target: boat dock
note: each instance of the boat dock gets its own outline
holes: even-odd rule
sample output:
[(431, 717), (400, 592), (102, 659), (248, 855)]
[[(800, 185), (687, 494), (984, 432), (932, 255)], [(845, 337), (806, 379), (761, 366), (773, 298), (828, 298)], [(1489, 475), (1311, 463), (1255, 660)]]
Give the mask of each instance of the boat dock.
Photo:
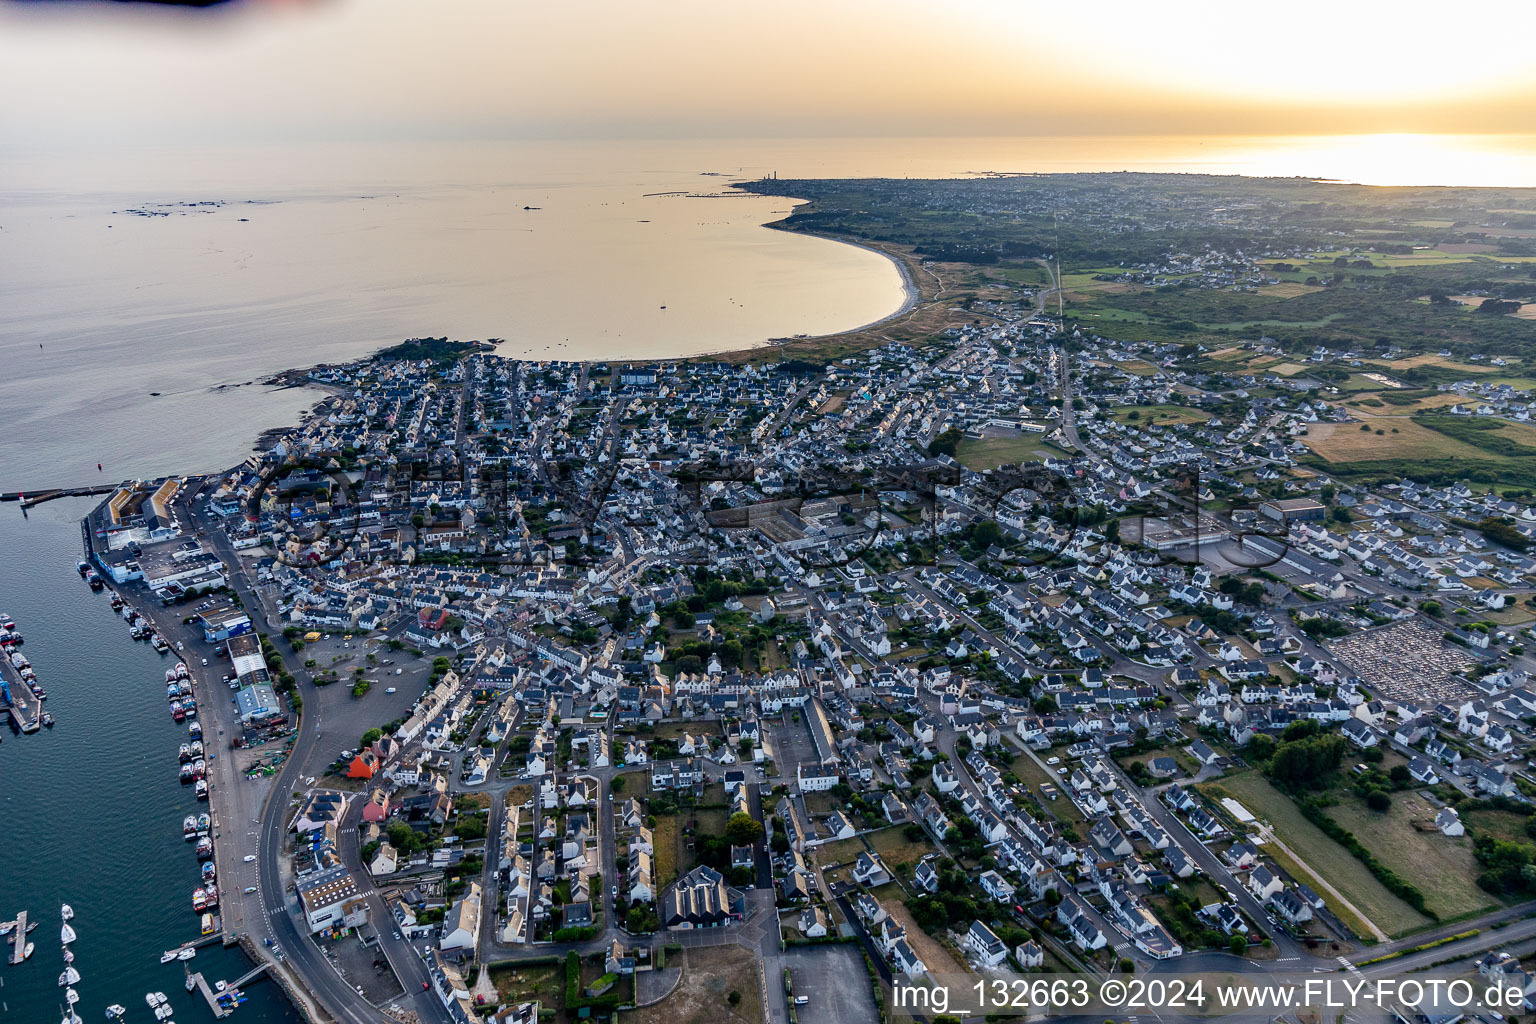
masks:
[(235, 1006), (219, 1003), (218, 995), (238, 990), (246, 984), (265, 974), (269, 967), (268, 963), (263, 962), (232, 983), (227, 983), (221, 993), (217, 991), (207, 981), (202, 973), (188, 971), (188, 978), (194, 988), (203, 996), (215, 1018), (224, 1018), (234, 1011)]
[(20, 964), (25, 958), (24, 954), (27, 942), (28, 918), (28, 912), (23, 909), (13, 923), (12, 940), (13, 952), (9, 959), (10, 964)]
[(25, 683), (7, 658), (0, 656), (0, 678), (4, 681), (5, 691), (9, 693), (9, 701), (4, 703), (13, 722), (20, 731), (26, 733), (36, 732), (41, 726), (42, 703), (32, 692), (31, 688)]
[(19, 502), (24, 510), (47, 501), (66, 497), (91, 496), (111, 493), (118, 488), (118, 484), (65, 488), (45, 488), (32, 491), (20, 491), (0, 493), (0, 502)]

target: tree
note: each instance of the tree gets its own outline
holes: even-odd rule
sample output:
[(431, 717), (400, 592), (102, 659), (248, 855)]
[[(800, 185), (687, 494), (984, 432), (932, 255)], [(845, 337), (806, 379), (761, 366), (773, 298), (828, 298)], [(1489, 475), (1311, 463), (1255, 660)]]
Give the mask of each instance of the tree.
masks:
[(1239, 956), (1243, 955), (1246, 951), (1247, 945), (1247, 940), (1245, 936), (1241, 934), (1235, 934), (1230, 937), (1229, 946), (1232, 953)]
[(1366, 806), (1374, 811), (1383, 812), (1389, 809), (1391, 805), (1390, 795), (1384, 790), (1376, 789), (1369, 792), (1366, 798)]
[(610, 783), (610, 789), (615, 793), (622, 793), (627, 783), (623, 775), (613, 777)]
[(957, 446), (963, 435), (961, 430), (951, 427), (937, 435), (928, 447), (928, 455), (935, 458), (941, 455), (946, 455), (954, 457)]
[(733, 1007), (739, 1005), (742, 999), (740, 992), (736, 990), (732, 990), (728, 996), (728, 1003)]
[(725, 828), (724, 834), (733, 846), (749, 846), (763, 838), (764, 834), (764, 826), (745, 812), (737, 812), (731, 816)]

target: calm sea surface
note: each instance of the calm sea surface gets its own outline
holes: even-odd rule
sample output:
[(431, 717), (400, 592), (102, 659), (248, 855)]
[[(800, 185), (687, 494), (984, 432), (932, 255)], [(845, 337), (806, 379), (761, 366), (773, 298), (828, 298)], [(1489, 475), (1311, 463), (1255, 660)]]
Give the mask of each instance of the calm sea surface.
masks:
[(353, 358), (406, 337), (502, 338), (504, 354), (534, 358), (650, 359), (735, 349), (782, 337), (846, 330), (889, 315), (904, 301), (901, 276), (884, 257), (854, 247), (760, 228), (792, 208), (784, 199), (737, 195), (714, 199), (733, 179), (758, 177), (951, 176), (1000, 171), (1142, 170), (1304, 175), (1377, 183), (1536, 184), (1536, 136), (1368, 136), (1293, 138), (727, 140), (715, 142), (554, 142), (39, 153), (0, 148), (0, 491), (95, 480), (98, 461), (108, 477), (220, 468), (242, 456), (260, 429), (293, 422), (312, 397), (298, 391), (275, 393), (247, 383), (278, 369)]
[[(757, 177), (956, 176), (985, 172), (1124, 170), (1303, 175), (1380, 184), (1536, 185), (1536, 137), (1374, 136), (1319, 138), (785, 140), (645, 143), (438, 144), (417, 146), (38, 154), (0, 146), (0, 491), (224, 467), (244, 457), (260, 430), (294, 422), (315, 395), (248, 384), (279, 369), (353, 358), (406, 337), (502, 338), (504, 354), (534, 358), (654, 359), (739, 348), (781, 337), (842, 331), (891, 314), (905, 297), (900, 275), (884, 257), (853, 247), (761, 229), (790, 210), (784, 199), (716, 196), (732, 180)], [(59, 725), (53, 732), (3, 739), (0, 849), (10, 873), (0, 919), (27, 908), (40, 920), (32, 962), (0, 969), (0, 1020), (32, 1023), (58, 1019), (58, 903), (75, 906), (82, 1017), (96, 1020), (111, 1001), (142, 1017), (145, 989), (165, 990), (189, 1021), (207, 1014), (184, 994), (179, 965), (158, 965), (158, 952), (195, 935), (187, 898), (198, 868), (178, 824), (197, 803), (176, 778), (175, 750), (186, 734), (165, 711), (162, 658), (129, 640), (119, 618), (74, 575), (84, 501), (57, 501), (22, 518), (14, 505), (0, 506), (0, 609), (17, 619)], [(257, 983), (237, 1020), (294, 1020), (270, 984)], [(194, 962), (215, 979), (242, 973), (239, 953), (209, 950)]]

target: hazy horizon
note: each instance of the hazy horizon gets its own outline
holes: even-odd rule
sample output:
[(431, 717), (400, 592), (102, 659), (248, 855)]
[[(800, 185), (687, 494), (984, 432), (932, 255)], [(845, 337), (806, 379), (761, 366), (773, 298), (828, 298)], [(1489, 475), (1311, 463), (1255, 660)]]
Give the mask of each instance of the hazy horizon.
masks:
[(1527, 4), (1473, 3), (1463, 24), (1489, 26), (1466, 51), (1450, 49), (1414, 5), (1335, 7), (1326, 20), (1205, 3), (1183, 5), (1174, 13), (1116, 0), (1077, 10), (1004, 0), (959, 0), (941, 7), (902, 0), (787, 1), (769, 13), (680, 0), (657, 10), (605, 0), (570, 9), (469, 0), (446, 9), (394, 0), (232, 4), (200, 12), (153, 10), (119, 4), (0, 4), (0, 88), (14, 101), (0, 111), (0, 138), (22, 146), (255, 143), (310, 140), (933, 137), (1248, 135), (1421, 133), (1500, 134), (1536, 123), (1536, 65), (1524, 51), (1536, 14)]

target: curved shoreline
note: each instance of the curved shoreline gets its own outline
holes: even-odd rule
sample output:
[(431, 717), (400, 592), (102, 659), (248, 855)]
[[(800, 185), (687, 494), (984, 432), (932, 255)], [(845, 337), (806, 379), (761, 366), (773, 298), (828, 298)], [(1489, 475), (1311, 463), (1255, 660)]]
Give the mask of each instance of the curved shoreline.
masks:
[[(769, 339), (768, 345), (817, 340), (849, 334), (855, 334), (888, 322), (909, 312), (922, 300), (921, 293), (907, 265), (895, 256), (868, 244), (823, 234), (796, 231), (792, 233), (805, 237), (812, 237), (861, 249), (878, 255), (892, 263), (897, 269), (903, 287), (903, 301), (895, 311), (864, 324), (838, 331), (789, 339)], [(763, 227), (788, 233), (790, 229), (780, 227), (783, 221), (764, 223)]]

